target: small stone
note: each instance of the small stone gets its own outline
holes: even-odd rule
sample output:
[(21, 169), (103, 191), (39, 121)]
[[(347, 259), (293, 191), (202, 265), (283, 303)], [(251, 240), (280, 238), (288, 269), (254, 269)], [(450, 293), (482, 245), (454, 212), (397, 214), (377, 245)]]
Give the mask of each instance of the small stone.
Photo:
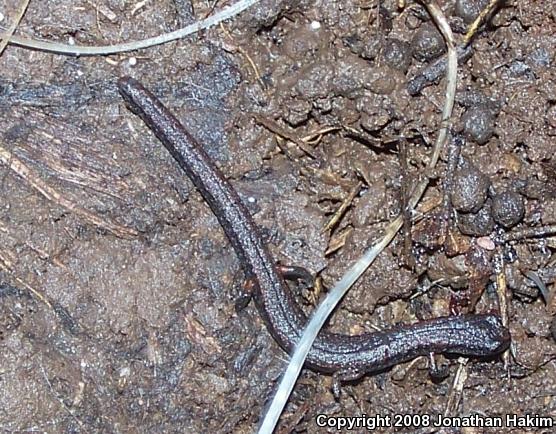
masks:
[(474, 236), (485, 236), (491, 233), (494, 228), (494, 220), (492, 214), (492, 210), (490, 202), (488, 202), (476, 213), (469, 213), (459, 214), (458, 227), (463, 234)]
[(445, 48), (445, 44), (442, 36), (435, 26), (431, 24), (423, 24), (417, 32), (412, 40), (411, 45), (413, 56), (417, 59), (423, 61), (428, 61), (436, 58), (444, 52)]
[(522, 196), (516, 192), (507, 190), (497, 195), (493, 198), (492, 213), (495, 221), (506, 228), (510, 228), (516, 225), (523, 219), (525, 212), (525, 205)]
[(485, 105), (478, 105), (467, 110), (463, 117), (463, 130), (466, 137), (481, 145), (486, 143), (492, 137), (494, 130), (494, 115)]
[(321, 27), (321, 23), (318, 21), (312, 21), (310, 24), (311, 30), (319, 30)]
[(481, 209), (488, 196), (488, 191), (490, 184), (490, 179), (471, 164), (466, 162), (461, 168), (456, 171), (454, 178), (454, 183), (451, 195), (451, 200), (452, 204), (457, 211), (465, 213), (475, 213)]

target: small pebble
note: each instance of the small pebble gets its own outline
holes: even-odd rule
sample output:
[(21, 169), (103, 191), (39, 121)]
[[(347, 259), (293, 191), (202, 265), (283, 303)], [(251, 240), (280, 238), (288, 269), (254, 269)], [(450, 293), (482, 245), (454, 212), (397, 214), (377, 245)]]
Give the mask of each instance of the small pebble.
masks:
[(387, 40), (384, 45), (383, 56), (386, 64), (392, 68), (399, 70), (405, 73), (408, 69), (411, 62), (411, 47), (407, 42), (392, 38)]
[(463, 130), (466, 137), (474, 141), (478, 144), (485, 144), (492, 137), (494, 130), (494, 115), (485, 105), (478, 105), (467, 110), (462, 118), (463, 122)]
[(428, 61), (434, 59), (442, 54), (445, 49), (445, 44), (442, 36), (435, 26), (431, 24), (423, 24), (412, 39), (411, 46), (413, 56), (417, 59), (423, 61)]
[(525, 205), (522, 196), (516, 192), (512, 191), (505, 191), (493, 197), (492, 210), (493, 218), (498, 223), (506, 228), (510, 228), (516, 225), (523, 219), (525, 212)]
[(458, 227), (463, 234), (474, 236), (485, 236), (491, 233), (494, 229), (494, 220), (492, 214), (492, 210), (490, 202), (488, 202), (476, 213), (471, 213), (459, 214)]
[(456, 172), (454, 178), (454, 183), (451, 195), (451, 200), (452, 204), (457, 211), (465, 213), (475, 213), (481, 209), (487, 198), (490, 185), (490, 179), (470, 163), (464, 162), (461, 167)]
[(486, 237), (481, 237), (477, 239), (477, 245), (482, 248), (486, 250), (491, 251), (495, 250), (496, 246), (493, 240), (489, 237), (485, 236)]
[(314, 30), (319, 30), (321, 27), (321, 23), (318, 21), (312, 21), (310, 24), (311, 29)]

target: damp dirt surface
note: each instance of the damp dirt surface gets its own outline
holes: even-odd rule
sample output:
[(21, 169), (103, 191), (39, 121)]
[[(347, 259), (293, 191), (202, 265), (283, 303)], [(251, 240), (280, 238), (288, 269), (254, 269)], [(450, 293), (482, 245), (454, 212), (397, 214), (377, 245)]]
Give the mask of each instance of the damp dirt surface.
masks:
[[(477, 361), (435, 355), (438, 375), (429, 374), (430, 359), (423, 357), (344, 385), (335, 398), (332, 376), (304, 370), (283, 413), (277, 432), (338, 432), (316, 424), (320, 414), (332, 425), (335, 417), (375, 416), (387, 424), (375, 432), (497, 432), (501, 429), (426, 427), (440, 415), (479, 418), (536, 415), (556, 421), (555, 303), (556, 243), (550, 234), (512, 241), (509, 233), (556, 225), (556, 14), (550, 1), (503, 2), (462, 53), (449, 142), (433, 174), (425, 170), (439, 129), (445, 88), (441, 63), (447, 48), (422, 4), (408, 2), (402, 10), (396, 1), (262, 1), (226, 23), (182, 40), (136, 52), (102, 57), (70, 57), (9, 46), (0, 59), (0, 158), (0, 431), (62, 433), (253, 433), (286, 365), (287, 356), (272, 338), (253, 303), (241, 308), (246, 283), (239, 260), (203, 198), (146, 126), (125, 107), (115, 84), (125, 74), (139, 79), (161, 99), (201, 143), (239, 192), (278, 263), (303, 266), (320, 279), (319, 290), (291, 287), (307, 313), (401, 212), (414, 184), (428, 175), (430, 185), (415, 212), (406, 212), (405, 227), (352, 288), (326, 327), (340, 333), (357, 334), (455, 313), (495, 312), (506, 303), (513, 346), (503, 358)], [(179, 28), (212, 14), (212, 2), (184, 1), (133, 2), (31, 1), (17, 34), (81, 45), (98, 45), (142, 39)], [(458, 42), (486, 1), (439, 1)], [(20, 1), (1, 0), (2, 26), (12, 21)], [(534, 430), (535, 418), (527, 427), (506, 428), (504, 432), (554, 432), (554, 428)], [(330, 229), (325, 226), (350, 196), (349, 205)], [(230, 2), (216, 2), (216, 11)]]

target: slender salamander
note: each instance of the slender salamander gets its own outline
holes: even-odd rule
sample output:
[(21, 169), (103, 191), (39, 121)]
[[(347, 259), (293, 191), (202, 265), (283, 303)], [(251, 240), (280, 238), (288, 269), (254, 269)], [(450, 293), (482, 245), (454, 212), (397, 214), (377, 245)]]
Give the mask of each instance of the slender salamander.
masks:
[[(253, 296), (257, 307), (271, 334), (283, 349), (289, 352), (293, 350), (307, 322), (307, 318), (287, 287), (266, 247), (250, 214), (236, 192), (200, 145), (159, 100), (136, 80), (125, 76), (118, 81), (119, 90), (128, 107), (142, 119), (167, 149), (200, 192), (218, 219), (237, 254), (248, 278), (256, 283)], [(306, 365), (317, 371), (332, 373), (337, 372), (346, 377), (354, 378), (366, 372), (375, 372), (429, 353), (450, 353), (474, 357), (484, 357), (496, 355), (509, 347), (510, 335), (497, 316), (490, 314), (470, 314), (433, 319), (395, 328), (391, 330), (352, 336), (321, 331), (307, 357)]]

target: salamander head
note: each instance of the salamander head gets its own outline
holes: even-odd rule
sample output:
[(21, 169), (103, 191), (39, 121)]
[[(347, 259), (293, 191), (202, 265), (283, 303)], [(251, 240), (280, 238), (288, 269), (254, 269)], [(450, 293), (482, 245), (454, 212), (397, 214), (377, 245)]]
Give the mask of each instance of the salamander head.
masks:
[(511, 337), (508, 329), (504, 327), (499, 316), (491, 314), (482, 314), (478, 315), (474, 315), (469, 317), (477, 331), (475, 338), (478, 347), (475, 355), (492, 356), (499, 354), (508, 348), (511, 340)]

